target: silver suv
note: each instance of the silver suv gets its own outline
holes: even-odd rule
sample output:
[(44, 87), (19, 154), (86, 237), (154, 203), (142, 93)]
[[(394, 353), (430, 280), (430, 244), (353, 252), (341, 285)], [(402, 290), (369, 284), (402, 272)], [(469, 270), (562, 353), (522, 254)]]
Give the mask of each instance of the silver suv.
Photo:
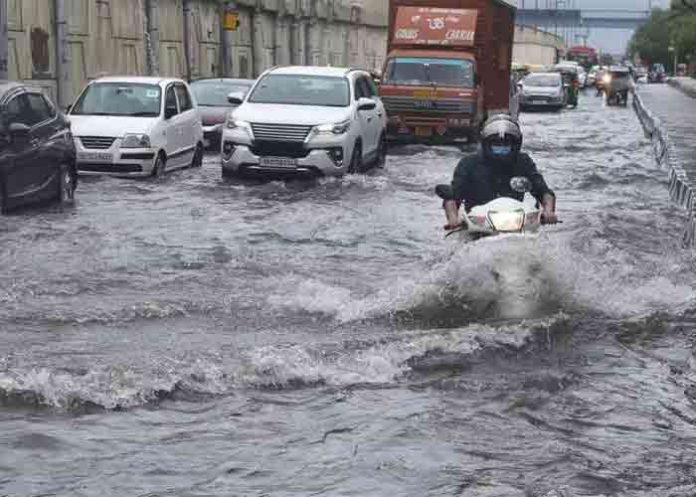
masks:
[(222, 175), (227, 176), (245, 173), (284, 173), (335, 176), (361, 171), (366, 165), (383, 162), (386, 152), (385, 130), (387, 119), (385, 111), (369, 72), (361, 70), (325, 67), (292, 66), (270, 69), (260, 76), (253, 88), (245, 96), (233, 93), (228, 96), (230, 103), (239, 105), (228, 117), (222, 136)]

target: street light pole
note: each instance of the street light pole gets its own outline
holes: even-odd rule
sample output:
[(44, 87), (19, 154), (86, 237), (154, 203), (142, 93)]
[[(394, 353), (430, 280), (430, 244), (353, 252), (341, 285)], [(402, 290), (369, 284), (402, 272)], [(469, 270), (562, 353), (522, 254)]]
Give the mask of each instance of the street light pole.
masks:
[(0, 79), (5, 80), (9, 79), (8, 70), (8, 27), (7, 4), (7, 0), (0, 0)]

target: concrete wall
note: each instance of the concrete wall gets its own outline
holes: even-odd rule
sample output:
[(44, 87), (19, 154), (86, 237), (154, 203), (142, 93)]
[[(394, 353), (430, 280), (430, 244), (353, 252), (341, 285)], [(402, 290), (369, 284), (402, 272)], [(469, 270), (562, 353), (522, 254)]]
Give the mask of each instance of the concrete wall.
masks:
[[(66, 10), (69, 77), (63, 88), (63, 105), (70, 103), (87, 81), (102, 74), (145, 75), (152, 72), (162, 75), (195, 78), (213, 76), (253, 77), (273, 65), (294, 64), (347, 65), (375, 69), (380, 68), (386, 51), (387, 0), (381, 0), (189, 0), (64, 0)], [(10, 79), (25, 81), (44, 88), (54, 99), (57, 93), (56, 40), (54, 16), (55, 0), (8, 0), (9, 51), (8, 62)], [(225, 35), (220, 25), (225, 7), (240, 13), (240, 28)], [(185, 41), (185, 6), (189, 8), (188, 45)]]
[(532, 27), (522, 26), (516, 26), (514, 39), (513, 56), (513, 61), (522, 64), (545, 65), (550, 65), (556, 63), (558, 56), (558, 52), (566, 46), (562, 38), (547, 32)]

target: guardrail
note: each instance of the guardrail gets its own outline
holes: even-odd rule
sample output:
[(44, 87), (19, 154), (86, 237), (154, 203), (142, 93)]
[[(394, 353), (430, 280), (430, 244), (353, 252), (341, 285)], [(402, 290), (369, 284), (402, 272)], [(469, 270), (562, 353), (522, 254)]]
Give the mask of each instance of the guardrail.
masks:
[(666, 129), (659, 118), (646, 107), (638, 92), (634, 92), (633, 106), (647, 136), (651, 141), (657, 164), (662, 168), (668, 170), (669, 176), (669, 195), (673, 201), (687, 210), (688, 214), (688, 219), (683, 238), (684, 245), (691, 248), (696, 247), (696, 217), (694, 211), (696, 196), (692, 185), (685, 171), (675, 158), (673, 146)]

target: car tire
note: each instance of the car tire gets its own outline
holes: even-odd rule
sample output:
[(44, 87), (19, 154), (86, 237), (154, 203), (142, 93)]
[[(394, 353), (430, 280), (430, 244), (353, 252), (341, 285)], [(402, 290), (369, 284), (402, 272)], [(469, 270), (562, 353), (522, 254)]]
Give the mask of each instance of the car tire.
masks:
[(378, 168), (384, 168), (386, 164), (386, 158), (388, 151), (388, 146), (386, 137), (383, 133), (379, 138), (379, 143), (375, 165)]
[(154, 165), (152, 170), (151, 177), (158, 178), (163, 176), (165, 172), (166, 168), (166, 162), (164, 159), (162, 153), (158, 154)]
[(348, 165), (347, 172), (349, 174), (354, 174), (360, 172), (362, 168), (362, 147), (360, 143), (356, 141), (353, 151), (350, 162)]
[(201, 144), (197, 144), (195, 152), (191, 163), (191, 168), (198, 168), (202, 167), (203, 161), (203, 148)]
[(64, 164), (60, 166), (58, 181), (58, 190), (57, 194), (58, 204), (62, 206), (74, 204), (75, 198), (75, 189), (76, 191), (75, 175), (67, 165)]

